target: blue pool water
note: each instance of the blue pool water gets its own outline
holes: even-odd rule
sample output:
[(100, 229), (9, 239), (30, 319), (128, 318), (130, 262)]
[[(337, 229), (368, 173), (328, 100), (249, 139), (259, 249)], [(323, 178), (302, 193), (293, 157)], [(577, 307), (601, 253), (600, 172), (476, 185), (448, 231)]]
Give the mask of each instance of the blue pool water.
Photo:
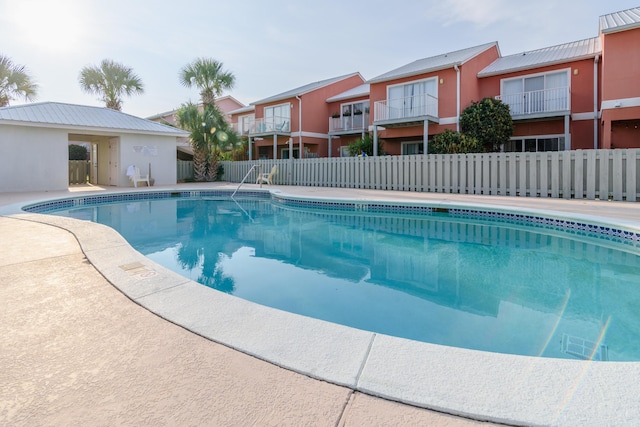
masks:
[(558, 358), (633, 361), (640, 361), (640, 250), (636, 247), (579, 233), (570, 234), (547, 227), (526, 225), (441, 212), (378, 213), (300, 208), (261, 198), (173, 198), (153, 200), (134, 200), (59, 210), (51, 213), (99, 222), (117, 230), (134, 248), (156, 262), (206, 286), (260, 304), (361, 329), (426, 342), (494, 352)]

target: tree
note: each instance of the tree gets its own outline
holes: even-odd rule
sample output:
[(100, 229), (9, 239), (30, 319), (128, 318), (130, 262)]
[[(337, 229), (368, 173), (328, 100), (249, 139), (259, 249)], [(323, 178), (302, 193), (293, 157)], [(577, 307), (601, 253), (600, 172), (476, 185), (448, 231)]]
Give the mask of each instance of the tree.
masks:
[[(364, 153), (368, 156), (373, 156), (373, 138), (368, 134), (361, 138), (360, 138), (348, 145), (348, 151), (350, 156), (356, 156), (360, 155)], [(383, 144), (379, 139), (378, 144), (378, 156), (384, 155)]]
[(479, 102), (474, 102), (462, 112), (460, 119), (461, 130), (463, 134), (474, 138), (489, 151), (500, 151), (501, 146), (510, 140), (513, 133), (513, 124), (509, 106), (501, 101), (493, 98), (485, 98)]
[(85, 146), (81, 145), (74, 144), (70, 144), (68, 147), (69, 153), (69, 160), (87, 160), (88, 153), (88, 149)]
[(79, 82), (82, 90), (90, 94), (95, 94), (100, 96), (100, 100), (104, 102), (106, 107), (114, 110), (121, 111), (122, 105), (122, 98), (125, 94), (127, 96), (144, 93), (143, 83), (139, 77), (135, 74), (131, 68), (108, 59), (104, 59), (99, 66), (87, 66), (82, 69), (79, 76)]
[(485, 152), (484, 146), (476, 139), (474, 137), (447, 129), (443, 133), (435, 135), (432, 142), (429, 145), (429, 154), (449, 154)]
[(239, 138), (236, 132), (229, 126), (222, 113), (215, 104), (207, 105), (201, 110), (196, 104), (186, 103), (177, 112), (178, 123), (181, 128), (190, 132), (190, 141), (193, 149), (194, 177), (196, 181), (213, 181), (217, 179), (218, 171), (218, 161), (223, 150), (231, 150), (239, 143)]
[(180, 82), (185, 86), (189, 88), (196, 86), (200, 91), (201, 101), (204, 105), (210, 105), (214, 103), (216, 98), (220, 96), (225, 90), (229, 90), (233, 88), (235, 84), (235, 76), (230, 72), (222, 70), (223, 64), (215, 59), (205, 58), (199, 58), (182, 68), (180, 75)]
[(4, 107), (9, 105), (11, 101), (19, 98), (23, 98), (27, 101), (32, 101), (36, 98), (38, 86), (32, 80), (28, 74), (24, 66), (13, 63), (9, 57), (0, 54), (0, 107)]
[[(183, 112), (185, 122), (180, 121), (182, 128), (192, 132), (192, 145), (194, 153), (194, 173), (196, 181), (215, 180), (218, 174), (218, 162), (223, 146), (233, 145), (239, 141), (237, 135), (233, 130), (229, 129), (228, 124), (215, 104), (215, 99), (225, 91), (232, 89), (235, 83), (235, 78), (233, 74), (223, 70), (223, 64), (215, 59), (199, 58), (182, 68), (179, 75), (180, 81), (183, 85), (190, 88), (196, 86), (200, 91), (201, 101), (203, 105), (202, 112), (192, 103), (187, 104), (188, 111)], [(200, 129), (196, 129), (196, 116), (200, 119)]]

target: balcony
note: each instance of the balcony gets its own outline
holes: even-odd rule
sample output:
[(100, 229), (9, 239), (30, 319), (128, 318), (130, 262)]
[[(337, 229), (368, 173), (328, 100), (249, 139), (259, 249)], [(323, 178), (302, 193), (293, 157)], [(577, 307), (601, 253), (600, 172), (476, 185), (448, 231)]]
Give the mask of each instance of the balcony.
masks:
[(343, 134), (360, 133), (367, 130), (369, 125), (370, 114), (367, 112), (347, 116), (333, 117), (329, 118), (329, 132), (332, 134)]
[(570, 111), (570, 92), (568, 87), (555, 88), (533, 91), (497, 96), (496, 99), (500, 100), (510, 107), (511, 114), (514, 119), (538, 118), (565, 115)]
[(438, 122), (438, 98), (428, 94), (419, 95), (401, 98), (397, 98), (374, 102), (374, 123), (382, 125), (405, 125), (420, 122), (426, 120)]
[(258, 118), (251, 122), (250, 121), (248, 133), (249, 135), (272, 134), (287, 134), (291, 132), (290, 127), (290, 117), (277, 117)]
[(232, 124), (232, 128), (241, 136), (245, 136), (249, 135), (250, 129), (252, 122), (246, 122), (242, 123), (236, 122)]

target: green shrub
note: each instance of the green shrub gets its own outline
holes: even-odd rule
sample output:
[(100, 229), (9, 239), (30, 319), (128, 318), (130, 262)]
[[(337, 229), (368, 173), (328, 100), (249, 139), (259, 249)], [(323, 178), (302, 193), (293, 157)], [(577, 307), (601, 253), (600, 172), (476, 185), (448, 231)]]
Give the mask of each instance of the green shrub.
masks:
[[(365, 135), (364, 138), (361, 138), (348, 145), (349, 156), (357, 156), (363, 153), (366, 153), (368, 157), (373, 155), (373, 138), (369, 135)], [(378, 140), (378, 151), (377, 155), (381, 156), (384, 155), (383, 144), (382, 140)]]
[(484, 146), (475, 138), (464, 134), (447, 129), (442, 133), (434, 136), (433, 140), (429, 145), (428, 150), (429, 154), (447, 154), (470, 153), (476, 153), (485, 152)]
[(87, 160), (88, 155), (88, 151), (86, 147), (81, 145), (71, 144), (68, 146), (69, 154), (69, 160)]
[(510, 111), (509, 106), (501, 101), (493, 98), (485, 98), (479, 102), (474, 102), (461, 113), (460, 120), (461, 132), (469, 137), (473, 137), (489, 151), (500, 151), (502, 145), (508, 142), (513, 133), (513, 123)]

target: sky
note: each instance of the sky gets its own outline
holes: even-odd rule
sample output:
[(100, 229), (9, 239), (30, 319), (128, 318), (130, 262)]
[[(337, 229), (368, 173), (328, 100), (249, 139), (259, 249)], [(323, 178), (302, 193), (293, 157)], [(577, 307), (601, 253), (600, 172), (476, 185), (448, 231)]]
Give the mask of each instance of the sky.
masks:
[[(197, 58), (214, 58), (236, 77), (235, 87), (222, 95), (230, 95), (245, 105), (313, 82), (356, 72), (369, 79), (416, 60), (490, 42), (497, 42), (503, 56), (598, 36), (599, 16), (640, 6), (640, 0), (399, 0), (391, 1), (369, 0), (233, 0), (0, 0), (0, 54), (23, 66), (38, 85), (37, 102), (51, 101), (85, 105), (104, 106), (97, 96), (80, 91), (78, 77), (82, 67), (99, 65), (103, 59), (110, 59), (133, 69), (143, 82), (144, 94), (124, 98), (122, 111), (143, 118), (179, 108), (183, 103), (200, 101), (197, 89), (181, 86), (179, 79), (180, 70)], [(25, 100), (15, 100), (10, 105), (24, 104)]]

